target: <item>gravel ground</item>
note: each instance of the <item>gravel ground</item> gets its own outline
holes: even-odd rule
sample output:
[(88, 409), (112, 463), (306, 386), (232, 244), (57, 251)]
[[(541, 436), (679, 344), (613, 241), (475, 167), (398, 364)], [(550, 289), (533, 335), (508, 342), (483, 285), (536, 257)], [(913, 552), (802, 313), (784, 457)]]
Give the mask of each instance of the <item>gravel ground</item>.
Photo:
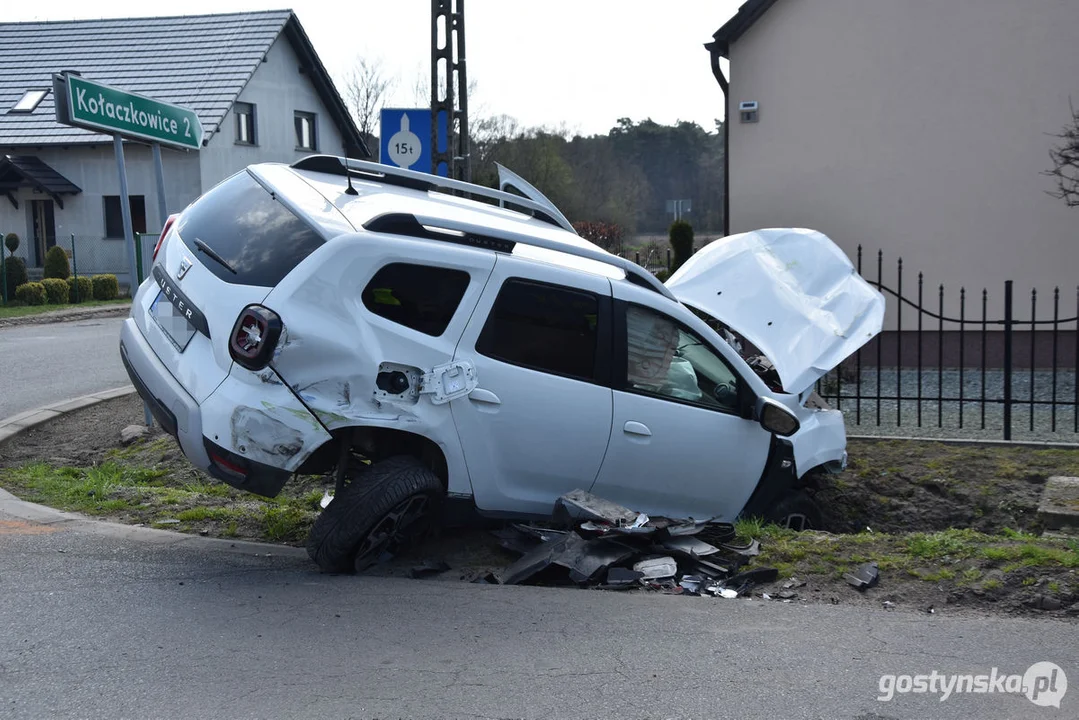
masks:
[[(877, 368), (862, 368), (861, 383), (847, 379), (837, 388), (833, 381), (823, 383), (824, 396), (831, 405), (844, 413), (849, 434), (862, 435), (1003, 440), (1003, 403), (993, 401), (1003, 399), (1004, 375), (1000, 370), (987, 370), (983, 381), (981, 369), (966, 369), (962, 373), (957, 369), (923, 369), (921, 376), (920, 400), (886, 400), (866, 399), (879, 393)], [(1054, 399), (1053, 372), (1044, 370), (1017, 370), (1012, 374), (1012, 439), (1058, 443), (1079, 443), (1075, 414), (1075, 370), (1058, 370), (1056, 376), (1055, 399), (1059, 403), (1055, 409), (1048, 403)], [(917, 398), (920, 394), (917, 368), (882, 368), (879, 377), (880, 395), (895, 397), (901, 380), (901, 396)], [(938, 387), (946, 400), (938, 403)], [(959, 402), (961, 386), (963, 398), (977, 398)]]

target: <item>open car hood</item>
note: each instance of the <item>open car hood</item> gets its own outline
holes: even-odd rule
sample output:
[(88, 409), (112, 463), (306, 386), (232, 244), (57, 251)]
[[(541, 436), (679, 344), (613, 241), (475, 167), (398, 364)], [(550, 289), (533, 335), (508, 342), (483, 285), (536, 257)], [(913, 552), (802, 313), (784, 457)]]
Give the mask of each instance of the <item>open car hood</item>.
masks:
[(864, 280), (840, 248), (821, 232), (805, 229), (765, 229), (717, 239), (694, 254), (665, 284), (680, 301), (715, 317), (751, 343), (771, 360), (787, 393), (801, 394), (881, 331), (885, 306), (884, 296)]

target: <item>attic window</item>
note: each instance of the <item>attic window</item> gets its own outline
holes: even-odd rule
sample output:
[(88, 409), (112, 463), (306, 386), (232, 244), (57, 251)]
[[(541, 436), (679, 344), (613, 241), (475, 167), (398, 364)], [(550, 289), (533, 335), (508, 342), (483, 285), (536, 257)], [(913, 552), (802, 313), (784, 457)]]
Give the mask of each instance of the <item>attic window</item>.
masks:
[(50, 91), (46, 89), (33, 89), (25, 92), (16, 104), (10, 110), (10, 112), (25, 113), (31, 113)]

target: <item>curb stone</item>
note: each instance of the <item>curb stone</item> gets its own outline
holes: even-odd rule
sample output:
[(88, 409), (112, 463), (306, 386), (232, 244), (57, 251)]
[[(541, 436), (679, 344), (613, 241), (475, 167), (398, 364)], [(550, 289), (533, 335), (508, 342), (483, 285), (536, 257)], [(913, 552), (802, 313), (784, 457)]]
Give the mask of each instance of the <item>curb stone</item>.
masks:
[(131, 309), (130, 303), (88, 308), (68, 308), (31, 315), (0, 319), (0, 328), (39, 324), (48, 324), (60, 322), (71, 322), (97, 318), (120, 317), (128, 315)]
[(0, 448), (6, 442), (24, 430), (37, 426), (68, 413), (112, 399), (132, 394), (136, 391), (132, 384), (116, 388), (62, 401), (22, 412), (4, 419), (0, 420)]
[(268, 559), (279, 558), (309, 560), (305, 548), (239, 540), (205, 537), (141, 526), (126, 525), (92, 518), (78, 513), (61, 511), (45, 506), (21, 500), (0, 488), (0, 515), (6, 515), (61, 531), (66, 530), (76, 530), (86, 533), (168, 547), (197, 547), (235, 554), (264, 556)]
[[(223, 552), (272, 557), (299, 558), (307, 559), (306, 549), (290, 546), (192, 535), (165, 530), (114, 523), (21, 500), (0, 487), (0, 514), (6, 515), (57, 529), (74, 529), (117, 538), (175, 547), (196, 546)], [(128, 385), (67, 400), (16, 414), (0, 421), (0, 446), (26, 430), (43, 424), (69, 413), (113, 399), (134, 394), (134, 386)]]

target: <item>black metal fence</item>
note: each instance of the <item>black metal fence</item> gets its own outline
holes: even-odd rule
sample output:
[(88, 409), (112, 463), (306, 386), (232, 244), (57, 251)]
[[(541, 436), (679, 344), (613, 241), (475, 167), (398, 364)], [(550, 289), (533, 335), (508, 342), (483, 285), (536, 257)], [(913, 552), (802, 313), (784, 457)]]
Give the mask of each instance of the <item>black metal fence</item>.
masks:
[[(927, 290), (922, 272), (918, 273), (912, 298), (905, 294), (903, 260), (897, 260), (895, 289), (883, 284), (884, 251), (877, 251), (875, 280), (866, 278), (890, 299), (889, 328), (820, 381), (817, 390), (832, 406), (845, 412), (849, 426), (888, 429), (888, 435), (901, 428), (937, 429), (936, 434), (992, 438), (1079, 441), (1079, 382), (1075, 381), (1079, 351), (1079, 286), (1074, 293), (1054, 287), (1048, 298), (1032, 288), (1028, 305), (1011, 280), (1004, 282), (1002, 303), (985, 288), (974, 294), (961, 287), (957, 295), (947, 295), (943, 284)], [(862, 248), (858, 246), (857, 267), (862, 275)]]

